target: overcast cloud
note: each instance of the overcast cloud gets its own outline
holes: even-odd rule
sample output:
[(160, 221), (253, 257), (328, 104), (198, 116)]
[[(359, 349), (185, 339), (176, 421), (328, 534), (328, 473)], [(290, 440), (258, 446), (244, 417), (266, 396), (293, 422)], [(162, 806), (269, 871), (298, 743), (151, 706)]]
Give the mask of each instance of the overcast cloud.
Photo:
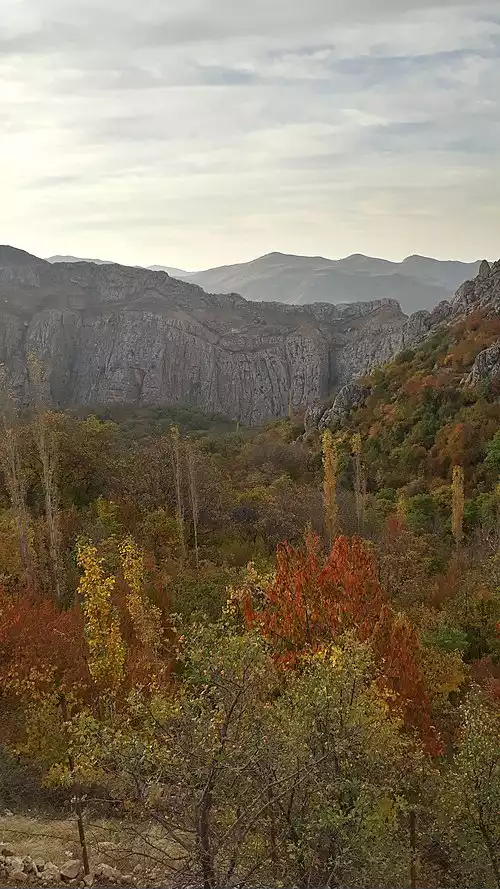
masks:
[(10, 243), (41, 255), (71, 253), (145, 264), (162, 263), (193, 269), (248, 259), (272, 250), (339, 257), (356, 251), (398, 259), (412, 253), (467, 259), (500, 257), (500, 0), (246, 0), (0, 0), (0, 243)]

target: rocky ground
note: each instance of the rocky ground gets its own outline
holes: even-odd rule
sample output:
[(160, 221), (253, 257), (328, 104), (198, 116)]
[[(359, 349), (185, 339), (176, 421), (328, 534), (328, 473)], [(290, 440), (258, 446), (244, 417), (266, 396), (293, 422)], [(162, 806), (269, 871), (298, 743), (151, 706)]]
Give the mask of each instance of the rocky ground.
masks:
[[(0, 889), (23, 885), (29, 887), (94, 887), (126, 886), (155, 887), (172, 887), (172, 878), (165, 869), (141, 853), (139, 844), (131, 842), (131, 831), (122, 827), (119, 823), (103, 822), (89, 826), (87, 838), (91, 873), (85, 875), (76, 834), (76, 826), (72, 818), (67, 821), (12, 815), (0, 818)], [(154, 842), (156, 856), (161, 857), (161, 849), (155, 836), (146, 837), (145, 842)], [(114, 840), (102, 839), (106, 836), (114, 836)], [(142, 831), (143, 843), (145, 835)]]
[(121, 886), (136, 886), (140, 877), (141, 867), (137, 866), (135, 873), (123, 874), (116, 868), (104, 862), (99, 863), (89, 874), (85, 874), (82, 862), (79, 858), (68, 857), (67, 862), (59, 866), (41, 856), (34, 857), (24, 854), (7, 842), (0, 842), (0, 880), (2, 886), (17, 886), (21, 885), (45, 887), (57, 887), (61, 886), (78, 887)]

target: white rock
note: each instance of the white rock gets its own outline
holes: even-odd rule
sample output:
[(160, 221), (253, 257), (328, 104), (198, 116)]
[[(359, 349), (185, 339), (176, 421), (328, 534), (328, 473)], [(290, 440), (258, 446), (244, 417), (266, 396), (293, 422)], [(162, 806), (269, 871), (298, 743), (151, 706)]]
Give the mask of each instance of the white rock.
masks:
[(116, 868), (104, 863), (100, 863), (97, 867), (95, 871), (94, 878), (98, 880), (102, 879), (111, 882), (119, 882), (121, 879), (121, 874)]
[(62, 878), (66, 881), (70, 881), (76, 879), (80, 874), (82, 870), (82, 864), (80, 860), (74, 859), (69, 861), (60, 868), (60, 873)]
[(11, 873), (19, 871), (23, 871), (23, 861), (20, 857), (12, 856), (7, 858), (5, 862), (5, 866), (8, 873)]
[(41, 880), (43, 886), (56, 885), (61, 883), (60, 869), (56, 865), (51, 862), (47, 862), (44, 867), (44, 869), (40, 876)]

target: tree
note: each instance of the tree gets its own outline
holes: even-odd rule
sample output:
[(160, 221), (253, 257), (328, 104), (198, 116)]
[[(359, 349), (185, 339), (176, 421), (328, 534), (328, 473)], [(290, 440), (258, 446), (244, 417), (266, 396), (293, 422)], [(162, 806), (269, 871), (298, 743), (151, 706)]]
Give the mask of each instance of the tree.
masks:
[(358, 529), (358, 534), (361, 534), (364, 523), (364, 519), (366, 495), (366, 480), (363, 474), (361, 463), (362, 440), (360, 433), (356, 433), (352, 438), (352, 451), (354, 458), (354, 483), (357, 523)]
[(13, 747), (33, 761), (41, 768), (48, 783), (65, 786), (70, 790), (74, 803), (85, 874), (90, 873), (83, 817), (81, 785), (75, 774), (75, 756), (70, 729), (70, 710), (76, 703), (80, 706), (89, 695), (89, 678), (84, 652), (81, 614), (77, 606), (62, 612), (52, 600), (31, 600), (28, 595), (14, 600), (0, 593), (0, 685), (2, 692), (2, 743)]
[(247, 626), (255, 626), (274, 645), (280, 662), (294, 666), (306, 650), (316, 650), (325, 644), (329, 644), (341, 634), (352, 630), (362, 642), (371, 641), (385, 682), (394, 694), (396, 706), (402, 709), (407, 726), (416, 727), (432, 752), (439, 752), (440, 744), (431, 723), (429, 704), (420, 659), (420, 647), (417, 633), (408, 620), (391, 610), (378, 579), (376, 565), (367, 544), (359, 538), (338, 537), (326, 561), (321, 557), (318, 538), (308, 534), (303, 550), (286, 544), (278, 550), (275, 579), (261, 588), (244, 589), (241, 597), (243, 613)]
[(78, 589), (85, 618), (85, 634), (89, 652), (88, 666), (93, 681), (107, 694), (115, 695), (123, 680), (125, 657), (125, 648), (121, 635), (118, 614), (112, 602), (112, 593), (116, 580), (113, 576), (106, 577), (103, 570), (103, 559), (98, 557), (96, 547), (80, 541), (77, 552), (77, 562), (83, 570)]
[(487, 445), (487, 452), (485, 460), (485, 465), (493, 472), (497, 472), (497, 478), (500, 473), (500, 429)]
[(176, 513), (177, 517), (179, 541), (182, 553), (185, 557), (186, 551), (184, 524), (184, 506), (182, 492), (182, 471), (181, 448), (181, 440), (179, 426), (172, 425), (170, 431), (171, 456), (174, 478), (176, 498)]
[(59, 509), (59, 494), (57, 482), (58, 455), (57, 444), (57, 439), (54, 416), (46, 410), (44, 403), (45, 378), (42, 364), (32, 353), (29, 357), (30, 382), (32, 387), (32, 398), (35, 410), (33, 425), (35, 438), (42, 468), (42, 479), (44, 492), (45, 514), (49, 544), (50, 564), (56, 599), (61, 600), (64, 590), (61, 561), (60, 544)]
[(132, 537), (128, 536), (119, 546), (122, 563), (123, 576), (129, 588), (129, 592), (126, 598), (126, 605), (132, 620), (134, 631), (138, 641), (149, 659), (156, 658), (163, 641), (162, 615), (160, 609), (149, 600), (144, 591), (144, 557)]
[(452, 530), (456, 546), (457, 555), (459, 557), (463, 538), (464, 502), (464, 476), (463, 467), (456, 465), (453, 469), (452, 494)]
[(185, 449), (191, 509), (195, 550), (196, 567), (199, 569), (198, 524), (199, 520), (199, 503), (195, 453), (191, 442), (185, 442)]
[(348, 634), (303, 660), (300, 671), (288, 680), (275, 708), (273, 737), (278, 748), (277, 763), (273, 763), (273, 776), (278, 780), (292, 762), (297, 766), (297, 778), (276, 803), (276, 829), (280, 842), (280, 869), (284, 885), (313, 886), (404, 886), (409, 867), (408, 842), (403, 818), (407, 805), (404, 799), (418, 797), (425, 766), (422, 754), (401, 732), (398, 716), (388, 708), (386, 692), (378, 684), (370, 647)]
[(390, 711), (375, 676), (369, 648), (349, 636), (303, 660), (302, 671), (278, 671), (265, 642), (254, 632), (239, 633), (229, 608), (220, 624), (191, 627), (179, 641), (183, 680), (169, 694), (159, 689), (149, 701), (135, 695), (129, 711), (114, 715), (114, 722), (87, 724), (87, 760), (118, 806), (123, 805), (134, 833), (152, 818), (161, 834), (148, 843), (149, 854), (179, 881), (190, 881), (207, 889), (235, 885), (368, 885), (402, 885), (408, 863), (406, 831), (400, 817), (405, 808), (404, 795), (419, 788), (423, 762), (421, 754), (401, 732), (397, 716)]
[(139, 693), (130, 698), (130, 709), (114, 715), (113, 721), (87, 723), (87, 760), (89, 769), (106, 785), (117, 806), (123, 803), (129, 818), (132, 813), (138, 833), (144, 823), (153, 819), (164, 834), (156, 841), (147, 840), (151, 856), (166, 870), (175, 873), (177, 879), (193, 878), (206, 889), (248, 881), (265, 872), (271, 854), (268, 836), (262, 837), (262, 829), (268, 829), (268, 746), (272, 738), (266, 730), (266, 709), (276, 687), (276, 671), (262, 641), (256, 634), (235, 635), (228, 617), (221, 624), (191, 627), (182, 639), (179, 652), (183, 680), (175, 690), (157, 689), (149, 699)]
[(323, 473), (323, 493), (325, 524), (331, 545), (337, 533), (338, 516), (337, 493), (337, 480), (338, 458), (333, 436), (330, 430), (326, 430), (322, 437)]
[(461, 723), (454, 762), (445, 775), (441, 799), (441, 816), (449, 844), (449, 853), (461, 873), (462, 885), (473, 886), (483, 886), (487, 889), (500, 888), (500, 822), (498, 816), (500, 808), (500, 708), (489, 701), (476, 689), (471, 693), (461, 709)]
[(23, 570), (25, 587), (31, 590), (35, 590), (35, 557), (33, 549), (31, 523), (26, 501), (26, 488), (19, 442), (19, 427), (16, 407), (8, 387), (5, 375), (5, 368), (0, 365), (0, 408), (2, 416), (2, 435), (0, 445), (0, 460), (17, 528), (20, 559)]

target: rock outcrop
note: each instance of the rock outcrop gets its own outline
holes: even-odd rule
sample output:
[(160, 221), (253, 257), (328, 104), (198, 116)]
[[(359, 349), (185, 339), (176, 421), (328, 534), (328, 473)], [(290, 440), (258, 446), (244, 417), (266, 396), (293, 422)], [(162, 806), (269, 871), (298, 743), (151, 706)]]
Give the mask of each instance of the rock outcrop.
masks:
[(332, 407), (324, 413), (319, 422), (319, 428), (323, 430), (330, 429), (335, 429), (349, 415), (350, 411), (362, 405), (366, 399), (369, 390), (356, 381), (354, 381), (342, 387), (335, 399)]
[(464, 282), (457, 291), (451, 305), (453, 315), (462, 314), (469, 314), (473, 311), (487, 306), (497, 312), (500, 312), (500, 261), (490, 265), (485, 259), (481, 264), (477, 277), (473, 280)]
[(471, 370), (462, 380), (462, 385), (473, 387), (484, 381), (490, 381), (500, 377), (500, 340), (478, 354)]
[[(59, 408), (119, 404), (163, 406), (184, 405), (255, 424), (287, 414), (290, 404), (297, 408), (319, 403), (333, 390), (345, 385), (424, 336), (433, 324), (433, 315), (424, 312), (407, 319), (394, 299), (344, 305), (316, 304), (301, 307), (274, 303), (250, 303), (237, 294), (207, 294), (198, 286), (169, 277), (165, 272), (109, 264), (97, 265), (89, 262), (52, 264), (12, 247), (0, 247), (0, 357), (10, 391), (20, 402), (27, 403), (30, 391), (28, 357), (32, 352), (45, 366), (48, 399)], [(467, 289), (466, 300), (477, 298), (494, 273), (494, 266), (487, 275), (485, 267), (472, 295)]]

